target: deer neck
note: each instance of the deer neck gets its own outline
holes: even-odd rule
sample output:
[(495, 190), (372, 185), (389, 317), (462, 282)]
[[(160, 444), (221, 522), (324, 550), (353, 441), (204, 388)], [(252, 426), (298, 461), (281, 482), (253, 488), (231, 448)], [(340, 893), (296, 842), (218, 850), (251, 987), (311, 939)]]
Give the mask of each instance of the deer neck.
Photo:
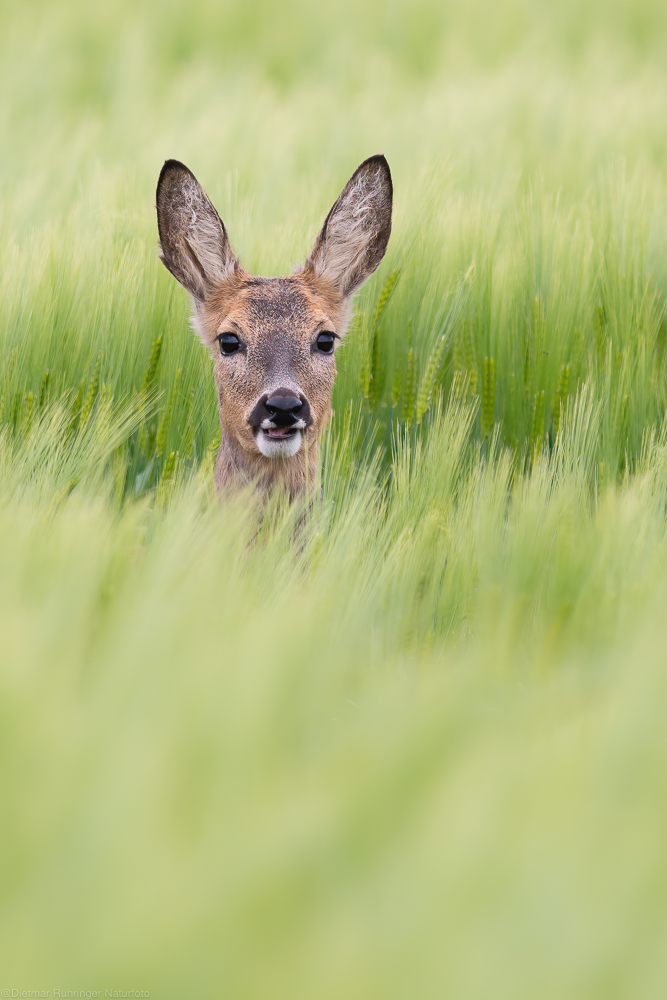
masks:
[(308, 490), (314, 488), (318, 462), (318, 441), (308, 441), (308, 455), (303, 445), (295, 456), (288, 458), (268, 458), (263, 455), (249, 452), (222, 427), (221, 432), (221, 442), (216, 461), (215, 481), (218, 491), (222, 493), (250, 486), (262, 492), (279, 490), (286, 493), (291, 500), (306, 495)]

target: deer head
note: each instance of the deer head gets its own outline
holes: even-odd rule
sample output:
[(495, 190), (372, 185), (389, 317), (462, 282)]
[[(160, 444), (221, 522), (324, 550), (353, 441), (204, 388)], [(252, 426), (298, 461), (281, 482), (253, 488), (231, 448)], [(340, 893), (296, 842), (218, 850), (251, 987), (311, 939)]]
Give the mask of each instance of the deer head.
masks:
[(194, 328), (213, 357), (222, 435), (216, 467), (216, 484), (221, 490), (239, 483), (255, 483), (261, 490), (281, 486), (293, 497), (303, 492), (316, 471), (319, 439), (330, 418), (332, 389), (336, 373), (335, 353), (349, 323), (352, 295), (378, 267), (386, 251), (391, 229), (392, 183), (388, 164), (382, 155), (367, 159), (354, 173), (330, 211), (304, 265), (289, 277), (265, 278), (253, 276), (242, 268), (230, 244), (226, 228), (210, 200), (190, 170), (179, 161), (167, 160), (160, 174), (156, 197), (161, 261), (191, 296)]

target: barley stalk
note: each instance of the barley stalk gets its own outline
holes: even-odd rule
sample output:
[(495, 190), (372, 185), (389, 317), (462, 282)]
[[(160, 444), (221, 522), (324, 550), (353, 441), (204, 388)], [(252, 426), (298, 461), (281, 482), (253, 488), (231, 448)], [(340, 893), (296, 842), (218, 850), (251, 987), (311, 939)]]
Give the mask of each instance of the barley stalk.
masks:
[(531, 375), (530, 352), (530, 347), (528, 342), (526, 341), (524, 359), (524, 392), (528, 398), (531, 394), (532, 380)]
[(490, 432), (495, 422), (495, 359), (492, 357), (487, 357), (484, 361), (482, 396), (481, 432), (483, 437), (486, 437)]
[(607, 477), (606, 464), (602, 459), (598, 464), (598, 491), (602, 491), (605, 485)]
[(467, 369), (463, 352), (462, 342), (465, 329), (465, 323), (462, 328), (462, 332), (456, 337), (453, 348), (453, 365), (454, 375), (458, 374), (463, 375)]
[(21, 409), (23, 398), (23, 394), (18, 390), (14, 393), (10, 412), (11, 414), (11, 422), (14, 432), (18, 431), (20, 422)]
[(602, 304), (597, 304), (594, 314), (593, 323), (596, 335), (596, 344), (598, 360), (601, 364), (604, 355), (607, 339), (607, 325), (604, 307)]
[(406, 366), (405, 386), (404, 397), (404, 419), (407, 427), (411, 422), (414, 414), (415, 398), (415, 376), (413, 350), (411, 346), (408, 351)]
[(472, 325), (468, 320), (464, 320), (463, 324), (461, 342), (462, 340), (462, 356), (467, 370), (468, 386), (468, 391), (470, 396), (474, 396), (476, 392), (478, 377), (473, 329)]
[(570, 364), (562, 366), (559, 374), (559, 378), (556, 390), (556, 398), (554, 410), (554, 431), (556, 435), (559, 433), (562, 414), (563, 413), (567, 397), (570, 371)]
[(535, 342), (540, 343), (543, 338), (543, 336), (545, 329), (545, 321), (544, 310), (539, 295), (536, 295), (534, 299), (533, 308), (533, 329)]
[(168, 433), (170, 428), (175, 402), (177, 391), (181, 376), (181, 369), (178, 369), (175, 375), (174, 381), (158, 427), (156, 442), (156, 453), (158, 457), (161, 456), (164, 450)]
[(102, 383), (100, 388), (98, 402), (96, 426), (95, 428), (98, 439), (103, 441), (106, 437), (111, 423), (111, 414), (113, 398), (111, 391), (111, 386)]
[(465, 374), (462, 370), (454, 370), (451, 389), (451, 394), (453, 398), (459, 401), (463, 399), (467, 392), (468, 386), (468, 381)]
[(195, 436), (195, 426), (193, 412), (194, 390), (191, 390), (189, 397), (189, 403), (183, 436), (182, 446), (183, 454), (188, 460), (192, 458)]
[(371, 329), (374, 333), (379, 326), (384, 311), (395, 288), (400, 276), (400, 270), (397, 268), (390, 273), (378, 299), (373, 314), (371, 324)]
[(114, 451), (112, 461), (113, 488), (114, 502), (120, 508), (124, 497), (127, 472), (127, 468), (124, 459), (124, 449), (122, 445)]
[(372, 408), (379, 400), (384, 382), (383, 357), (380, 345), (379, 334), (379, 329), (382, 316), (396, 286), (400, 273), (396, 268), (390, 274), (383, 288), (375, 306), (370, 323), (370, 346), (364, 353), (360, 377), (362, 397), (368, 401)]
[(410, 423), (414, 412), (416, 383), (413, 350), (411, 347), (408, 352), (406, 370), (404, 404), (404, 412), (406, 425)]
[[(3, 367), (2, 374), (3, 394), (2, 392), (3, 405), (0, 414), (4, 413), (4, 403), (11, 398), (11, 386), (17, 365), (18, 355), (18, 350), (15, 346), (9, 353)], [(10, 404), (10, 413), (9, 420), (11, 420), (12, 409)]]
[(99, 391), (100, 379), (101, 353), (97, 359), (88, 387), (88, 389), (81, 412), (79, 426), (82, 430), (86, 425), (89, 419), (94, 403)]
[(360, 373), (360, 389), (361, 395), (364, 400), (368, 400), (370, 395), (371, 363), (369, 351), (364, 350)]
[(373, 336), (371, 354), (370, 352), (371, 364), (369, 378), (369, 390), (368, 392), (369, 404), (372, 407), (376, 405), (381, 395), (384, 383), (384, 371), (379, 331), (376, 326)]
[(400, 399), (402, 386), (403, 374), (401, 363), (396, 365), (396, 367), (392, 383), (391, 398), (392, 406), (395, 410)]
[(38, 404), (41, 409), (43, 407), (46, 400), (50, 379), (50, 372), (48, 368), (44, 374), (40, 385), (39, 398)]
[(76, 427), (82, 405), (85, 388), (85, 378), (80, 384), (77, 392), (72, 402), (70, 410), (70, 418), (67, 429), (66, 438), (69, 440)]
[(25, 434), (29, 433), (32, 422), (34, 398), (34, 393), (30, 390), (26, 395), (25, 400), (23, 424)]
[(533, 406), (530, 451), (534, 459), (541, 449), (544, 429), (544, 412), (545, 390), (535, 393)]

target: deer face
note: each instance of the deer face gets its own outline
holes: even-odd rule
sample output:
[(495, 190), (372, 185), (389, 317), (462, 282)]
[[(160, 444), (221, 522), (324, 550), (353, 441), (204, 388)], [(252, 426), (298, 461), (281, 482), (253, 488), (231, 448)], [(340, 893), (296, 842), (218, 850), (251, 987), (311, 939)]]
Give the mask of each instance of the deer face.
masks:
[(314, 466), (319, 438), (329, 419), (331, 396), (336, 371), (335, 350), (345, 334), (353, 293), (378, 266), (385, 252), (391, 229), (392, 184), (385, 157), (372, 157), (356, 171), (331, 210), (303, 268), (286, 278), (258, 278), (244, 271), (231, 248), (224, 225), (196, 178), (178, 161), (166, 161), (158, 182), (157, 207), (162, 262), (192, 296), (194, 326), (213, 358), (223, 440), (217, 468), (218, 485), (223, 486), (235, 478), (254, 479), (268, 486), (281, 479), (293, 493), (301, 491), (307, 479), (306, 454)]
[(281, 279), (259, 279), (239, 274), (235, 289), (226, 288), (221, 303), (216, 297), (202, 310), (201, 325), (207, 332), (207, 340), (215, 344), (215, 376), (223, 429), (243, 448), (268, 459), (293, 457), (305, 446), (313, 447), (329, 418), (331, 394), (336, 370), (334, 351), (336, 342), (342, 336), (347, 318), (340, 302), (303, 274)]

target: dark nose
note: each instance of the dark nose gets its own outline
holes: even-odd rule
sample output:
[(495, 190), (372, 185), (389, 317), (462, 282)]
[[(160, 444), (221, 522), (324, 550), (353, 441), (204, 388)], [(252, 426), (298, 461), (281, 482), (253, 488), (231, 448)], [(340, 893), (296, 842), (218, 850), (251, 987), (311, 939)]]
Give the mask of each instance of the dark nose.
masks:
[(296, 422), (300, 415), (303, 408), (303, 402), (296, 397), (290, 396), (275, 395), (266, 400), (265, 407), (271, 420), (279, 426), (288, 426)]
[(265, 420), (269, 420), (275, 427), (290, 427), (298, 421), (303, 421), (307, 427), (311, 422), (311, 413), (309, 404), (305, 396), (299, 398), (291, 394), (293, 390), (278, 388), (273, 391), (272, 396), (264, 395), (258, 400), (248, 418), (249, 425), (255, 429), (259, 429)]

